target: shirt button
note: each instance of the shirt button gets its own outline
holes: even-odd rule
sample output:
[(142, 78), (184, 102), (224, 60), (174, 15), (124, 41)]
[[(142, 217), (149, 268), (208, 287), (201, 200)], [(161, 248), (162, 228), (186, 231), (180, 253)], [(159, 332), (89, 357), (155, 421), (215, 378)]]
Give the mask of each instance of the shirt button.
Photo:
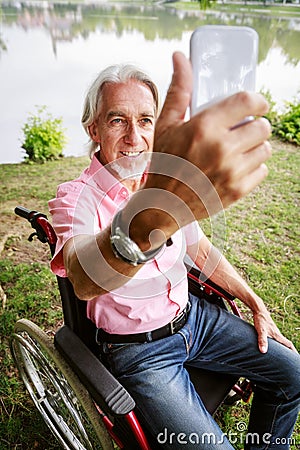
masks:
[(122, 189), (120, 192), (120, 194), (123, 198), (127, 198), (128, 196), (128, 191), (127, 193), (126, 189)]

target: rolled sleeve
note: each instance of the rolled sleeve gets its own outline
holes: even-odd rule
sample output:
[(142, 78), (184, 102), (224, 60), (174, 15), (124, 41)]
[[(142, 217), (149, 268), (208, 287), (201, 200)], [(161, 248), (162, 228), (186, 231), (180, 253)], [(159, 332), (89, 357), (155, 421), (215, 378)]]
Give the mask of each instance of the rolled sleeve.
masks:
[[(84, 185), (81, 183), (72, 182), (63, 184), (58, 187), (56, 198), (49, 201), (49, 210), (52, 216), (52, 224), (57, 236), (56, 250), (51, 262), (51, 269), (55, 274), (63, 277), (67, 276), (63, 261), (63, 248), (66, 242), (72, 237), (83, 234), (92, 235), (99, 230), (99, 221), (97, 217), (97, 205), (94, 205), (95, 201), (89, 190), (94, 188), (91, 186)], [(94, 223), (97, 223), (97, 228), (95, 229)]]

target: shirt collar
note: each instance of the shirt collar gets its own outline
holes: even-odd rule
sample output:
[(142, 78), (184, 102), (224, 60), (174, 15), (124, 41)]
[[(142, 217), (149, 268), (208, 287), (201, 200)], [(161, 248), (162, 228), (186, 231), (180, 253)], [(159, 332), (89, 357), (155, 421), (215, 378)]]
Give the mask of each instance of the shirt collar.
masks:
[(106, 193), (111, 199), (115, 201), (119, 195), (124, 201), (124, 197), (129, 197), (130, 193), (126, 186), (121, 183), (117, 178), (113, 176), (99, 160), (99, 151), (93, 155), (88, 172), (88, 174), (102, 191)]

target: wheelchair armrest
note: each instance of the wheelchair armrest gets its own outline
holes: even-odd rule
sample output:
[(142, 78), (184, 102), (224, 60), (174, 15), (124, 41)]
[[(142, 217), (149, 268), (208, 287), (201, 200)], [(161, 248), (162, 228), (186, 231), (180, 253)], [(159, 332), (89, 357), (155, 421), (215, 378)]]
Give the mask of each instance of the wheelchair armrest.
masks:
[(127, 414), (133, 410), (135, 406), (135, 402), (130, 395), (125, 389), (115, 378), (72, 330), (68, 326), (64, 325), (57, 332), (54, 339), (55, 345), (57, 349), (68, 363), (72, 369), (89, 392), (94, 400), (104, 411), (116, 416), (122, 416)]

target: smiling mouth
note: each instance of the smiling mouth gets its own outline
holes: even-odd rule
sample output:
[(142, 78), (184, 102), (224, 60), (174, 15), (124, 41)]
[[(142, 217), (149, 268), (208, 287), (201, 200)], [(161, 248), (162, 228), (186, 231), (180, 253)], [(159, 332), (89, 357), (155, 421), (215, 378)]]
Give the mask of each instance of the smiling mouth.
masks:
[(120, 152), (123, 156), (130, 157), (136, 157), (142, 154), (144, 152), (142, 151), (136, 151), (132, 152), (128, 151), (122, 151), (124, 152)]

